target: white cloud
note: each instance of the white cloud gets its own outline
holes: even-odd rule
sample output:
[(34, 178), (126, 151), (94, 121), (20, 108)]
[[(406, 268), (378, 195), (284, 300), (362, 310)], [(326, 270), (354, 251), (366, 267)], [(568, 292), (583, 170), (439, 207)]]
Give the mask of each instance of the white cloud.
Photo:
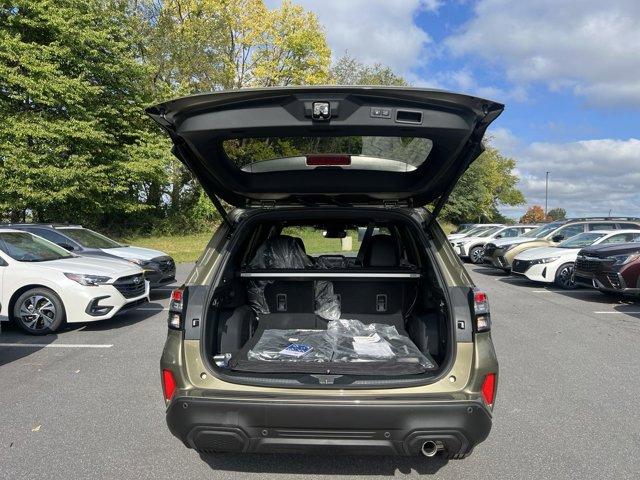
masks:
[(441, 72), (434, 77), (438, 79), (439, 84), (452, 91), (464, 92), (468, 94), (477, 96), (502, 102), (509, 101), (523, 102), (528, 100), (528, 94), (526, 88), (519, 86), (509, 89), (504, 89), (493, 86), (479, 84), (472, 72), (467, 68), (463, 68), (458, 70)]
[[(549, 170), (549, 208), (562, 207), (572, 216), (607, 215), (611, 209), (612, 215), (629, 215), (640, 216), (640, 140), (635, 138), (626, 140), (598, 139), (564, 143), (552, 143), (540, 142), (524, 144), (506, 129), (496, 129), (491, 132), (492, 143), (504, 154), (517, 159), (517, 172), (521, 178), (519, 187), (525, 195), (528, 206), (535, 204), (544, 206), (545, 190), (545, 173)], [(519, 209), (505, 209), (504, 213), (514, 216), (520, 216), (527, 207)]]
[(590, 104), (640, 104), (640, 23), (640, 0), (564, 0), (560, 2), (556, 0), (479, 0), (475, 7), (475, 17), (457, 33), (447, 39), (446, 44), (455, 55), (478, 55), (491, 64), (504, 66), (508, 79), (519, 85), (526, 85), (532, 82), (545, 82), (551, 90), (571, 89), (574, 93), (585, 97)]
[[(365, 63), (374, 63), (379, 62), (392, 68), (401, 74), (408, 75), (411, 70), (424, 63), (427, 58), (426, 48), (432, 41), (429, 35), (414, 23), (414, 16), (421, 11), (436, 11), (441, 5), (441, 0), (293, 0), (298, 4), (316, 13), (324, 26), (329, 44), (336, 59), (347, 51), (350, 55)], [(271, 8), (280, 6), (280, 1), (272, 0), (266, 2)]]

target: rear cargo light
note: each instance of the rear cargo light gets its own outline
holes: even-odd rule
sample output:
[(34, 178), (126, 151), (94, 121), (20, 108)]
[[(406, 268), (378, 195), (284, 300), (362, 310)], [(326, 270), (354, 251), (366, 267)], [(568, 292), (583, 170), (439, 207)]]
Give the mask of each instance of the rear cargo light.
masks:
[(475, 320), (475, 332), (483, 332), (490, 331), (491, 327), (490, 309), (487, 294), (477, 288), (473, 288), (473, 304)]
[(492, 407), (495, 399), (496, 376), (493, 372), (486, 375), (482, 385), (481, 393), (484, 400), (488, 406)]
[(347, 166), (351, 164), (351, 155), (306, 155), (306, 164), (309, 166)]
[(164, 397), (166, 401), (171, 400), (176, 390), (176, 383), (175, 378), (171, 370), (166, 369), (162, 369), (162, 382)]

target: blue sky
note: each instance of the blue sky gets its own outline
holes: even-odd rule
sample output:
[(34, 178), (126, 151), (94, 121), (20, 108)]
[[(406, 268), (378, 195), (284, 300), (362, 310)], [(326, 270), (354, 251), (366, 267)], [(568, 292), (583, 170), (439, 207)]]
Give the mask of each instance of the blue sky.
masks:
[[(640, 26), (640, 1), (632, 0), (458, 0), (294, 0), (299, 4), (316, 13), (325, 27), (328, 40), (335, 58), (346, 52), (366, 63), (379, 62), (390, 66), (416, 86), (440, 88), (482, 96), (506, 103), (506, 110), (489, 132), (496, 147), (517, 160), (517, 169), (528, 205), (544, 203), (544, 174), (550, 170), (549, 207), (562, 206), (573, 216), (607, 214), (640, 216)], [(514, 217), (523, 213), (525, 207), (503, 207), (503, 212)], [(269, 5), (280, 5), (278, 0), (270, 0)]]

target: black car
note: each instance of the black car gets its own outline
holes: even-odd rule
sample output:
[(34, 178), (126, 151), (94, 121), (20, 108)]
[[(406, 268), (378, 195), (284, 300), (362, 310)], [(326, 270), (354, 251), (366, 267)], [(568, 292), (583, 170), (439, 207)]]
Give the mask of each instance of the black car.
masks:
[(140, 247), (130, 246), (121, 244), (103, 235), (79, 225), (40, 224), (24, 223), (4, 224), (4, 227), (26, 231), (46, 239), (70, 251), (82, 256), (105, 257), (125, 260), (141, 267), (145, 272), (145, 277), (150, 283), (152, 288), (175, 282), (175, 263), (172, 257), (161, 251)]
[(577, 285), (596, 288), (604, 293), (630, 294), (635, 295), (640, 294), (640, 242), (635, 242), (627, 243), (599, 245), (582, 249), (578, 254), (574, 271), (574, 280)]

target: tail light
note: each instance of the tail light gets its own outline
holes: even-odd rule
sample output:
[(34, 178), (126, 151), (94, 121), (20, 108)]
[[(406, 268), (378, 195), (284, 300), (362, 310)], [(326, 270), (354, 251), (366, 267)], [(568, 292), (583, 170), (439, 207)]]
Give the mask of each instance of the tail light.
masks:
[(181, 287), (172, 291), (170, 299), (169, 311), (168, 328), (178, 330), (182, 329), (182, 316), (184, 296), (184, 291)]
[(495, 399), (496, 387), (496, 377), (495, 373), (490, 373), (486, 375), (482, 385), (481, 393), (484, 400), (488, 406), (492, 407)]
[(307, 166), (347, 166), (351, 164), (351, 155), (306, 155), (306, 162)]
[(172, 399), (175, 393), (176, 389), (176, 383), (175, 378), (171, 370), (163, 369), (162, 372), (162, 382), (164, 397), (167, 402)]
[(473, 295), (474, 320), (474, 330), (477, 332), (485, 332), (491, 330), (491, 326), (490, 309), (487, 294), (483, 291), (477, 288), (473, 288)]

